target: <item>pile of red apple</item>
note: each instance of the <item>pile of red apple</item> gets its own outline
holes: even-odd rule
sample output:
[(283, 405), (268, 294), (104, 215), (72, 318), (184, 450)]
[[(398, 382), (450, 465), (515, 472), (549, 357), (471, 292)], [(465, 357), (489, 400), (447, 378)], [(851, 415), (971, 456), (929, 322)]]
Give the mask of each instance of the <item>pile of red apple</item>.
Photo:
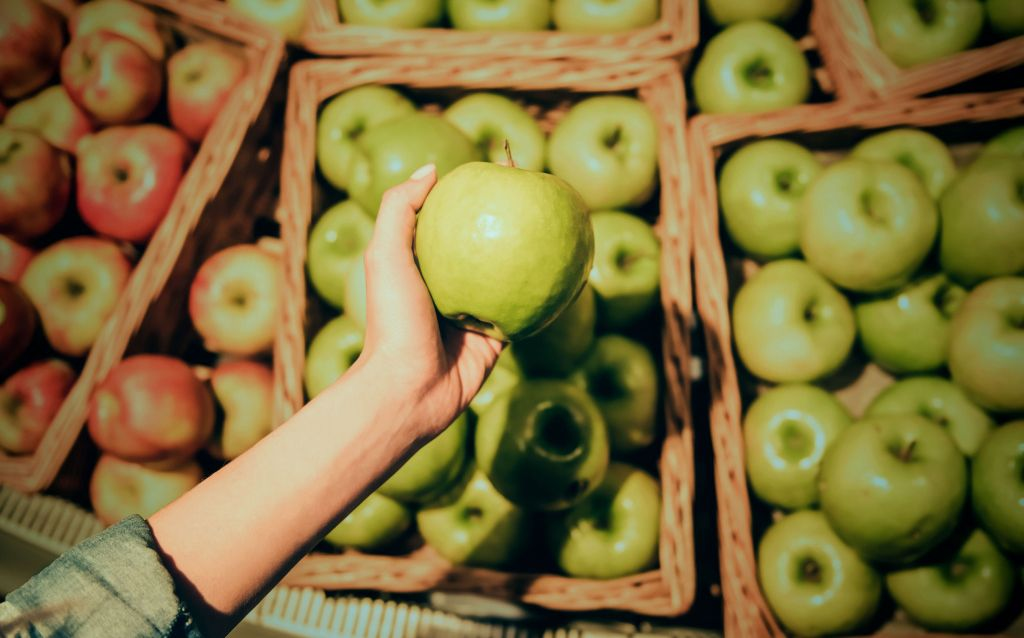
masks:
[[(723, 224), (734, 247), (762, 264), (737, 290), (731, 312), (736, 351), (748, 372), (770, 384), (748, 408), (743, 421), (747, 475), (753, 491), (764, 503), (783, 511), (761, 539), (758, 554), (759, 582), (770, 606), (784, 626), (798, 635), (846, 634), (866, 630), (875, 619), (885, 591), (911, 621), (929, 630), (962, 631), (994, 627), (1019, 591), (1024, 552), (1024, 423), (1018, 420), (1024, 406), (1024, 126), (1000, 133), (959, 168), (946, 144), (927, 131), (899, 128), (865, 137), (845, 156), (824, 166), (819, 156), (789, 139), (751, 141), (726, 157), (718, 178)], [(843, 385), (839, 376), (866, 362), (895, 378), (857, 415), (825, 388)]]

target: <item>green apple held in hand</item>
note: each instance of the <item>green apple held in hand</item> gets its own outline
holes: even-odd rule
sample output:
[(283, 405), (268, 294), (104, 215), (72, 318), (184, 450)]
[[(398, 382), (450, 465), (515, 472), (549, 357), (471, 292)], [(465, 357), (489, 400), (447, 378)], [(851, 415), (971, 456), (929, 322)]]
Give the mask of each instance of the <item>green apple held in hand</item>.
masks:
[(355, 201), (347, 200), (333, 206), (324, 213), (316, 223), (310, 233), (307, 251), (307, 266), (311, 284), (320, 296), (334, 307), (343, 308), (346, 294), (348, 273), (362, 260), (363, 252), (373, 233), (374, 222)]
[(971, 485), (972, 489), (971, 500), (977, 519), (999, 545), (1018, 558), (1024, 556), (1024, 419), (1005, 424), (993, 431), (979, 450), (972, 465)]
[(443, 14), (443, 0), (338, 0), (341, 18), (343, 22), (356, 25), (397, 28), (421, 28), (439, 24)]
[(1004, 131), (987, 142), (980, 152), (982, 157), (990, 155), (1009, 155), (1019, 157), (1024, 157), (1024, 126), (1019, 126)]
[(964, 50), (972, 46), (982, 30), (984, 13), (980, 0), (866, 0), (866, 8), (874, 29), (875, 38), (880, 48), (897, 66), (906, 68), (933, 61)]
[(357, 506), (334, 528), (326, 535), (324, 540), (337, 547), (349, 547), (365, 551), (372, 551), (388, 545), (404, 533), (411, 523), (413, 515), (406, 506), (375, 491)]
[(887, 574), (885, 579), (887, 588), (894, 600), (916, 625), (932, 631), (962, 632), (975, 628), (997, 617), (1009, 603), (1014, 593), (1016, 577), (1014, 566), (981, 530), (974, 530), (963, 544), (944, 562), (919, 566)]
[(762, 20), (780, 23), (787, 21), (802, 4), (802, 0), (704, 0), (705, 8), (712, 21), (721, 26), (727, 25), (746, 20)]
[(641, 101), (632, 97), (608, 95), (585, 99), (573, 106), (551, 133), (547, 150), (547, 164), (553, 174), (565, 180), (578, 190), (590, 210), (640, 206), (649, 199), (656, 183), (658, 163), (657, 148), (658, 129), (649, 108)]
[(867, 417), (845, 428), (827, 450), (822, 460), (818, 479), (821, 507), (835, 533), (867, 560), (893, 564), (906, 564), (918, 559), (948, 537), (956, 526), (966, 498), (967, 484), (967, 463), (947, 431), (926, 418), (916, 415)]
[(379, 488), (380, 494), (408, 503), (425, 503), (433, 500), (450, 487), (453, 481), (459, 477), (467, 455), (467, 419), (465, 413), (461, 413), (448, 428), (416, 453), (386, 481)]
[(590, 348), (594, 340), (597, 313), (595, 293), (590, 285), (585, 285), (580, 293), (570, 306), (565, 310), (550, 324), (535, 335), (515, 342), (511, 347), (511, 351), (522, 369), (532, 376), (549, 376), (560, 377), (569, 374), (581, 358)]
[(881, 576), (838, 537), (820, 512), (809, 510), (791, 514), (770, 526), (760, 541), (757, 560), (759, 580), (766, 599), (778, 619), (792, 632), (801, 636), (817, 636), (855, 633), (873, 617), (878, 607), (882, 591)]
[(845, 297), (824, 278), (804, 262), (796, 260), (784, 260), (769, 263), (743, 285), (736, 296), (733, 307), (733, 331), (738, 353), (745, 366), (756, 375), (772, 382), (805, 382), (821, 378), (834, 371), (846, 360), (854, 343), (855, 330), (853, 313)]
[(557, 30), (580, 33), (611, 33), (644, 27), (655, 23), (659, 16), (659, 0), (554, 0), (552, 10), (553, 20)]
[(608, 432), (599, 409), (583, 390), (566, 382), (550, 380), (533, 380), (522, 382), (495, 399), (494, 403), (481, 415), (476, 427), (475, 444), (477, 462), (499, 492), (514, 503), (526, 508), (554, 510), (572, 506), (597, 487), (605, 473), (609, 461)]
[(573, 577), (604, 579), (617, 578), (640, 572), (653, 566), (656, 562), (658, 554), (661, 502), (659, 485), (655, 479), (641, 469), (622, 463), (612, 463), (597, 489), (577, 505), (548, 522), (547, 534), (557, 562), (562, 571)]
[(879, 292), (899, 286), (909, 280), (928, 254), (938, 231), (938, 216), (935, 205), (914, 173), (903, 166), (892, 162), (875, 162), (849, 157), (827, 167), (808, 189), (801, 202), (800, 215), (801, 222), (800, 243), (803, 254), (813, 267), (841, 287), (858, 292)]
[(348, 90), (332, 98), (324, 107), (318, 118), (317, 125), (316, 154), (318, 167), (328, 182), (338, 189), (347, 190), (354, 155), (358, 152), (355, 145), (360, 136), (370, 129), (395, 118), (415, 112), (415, 106), (403, 95), (390, 87), (375, 85), (366, 85)]
[(535, 31), (547, 29), (550, 22), (551, 6), (550, 0), (447, 0), (447, 11), (453, 27), (460, 30), (483, 31)]
[(361, 353), (364, 342), (363, 330), (348, 316), (342, 316), (329, 321), (314, 337), (310, 343), (306, 358), (303, 377), (307, 394), (311, 399), (335, 382), (355, 361)]
[(988, 16), (988, 21), (994, 31), (1005, 37), (1012, 37), (1024, 35), (1024, 4), (1017, 0), (985, 0), (985, 9)]
[(842, 430), (852, 422), (849, 412), (833, 395), (818, 387), (801, 384), (790, 384), (775, 387), (760, 395), (749, 408), (743, 422), (743, 427), (747, 473), (751, 486), (758, 497), (770, 504), (790, 510), (811, 507), (818, 502), (817, 474), (823, 454)]
[(775, 110), (803, 103), (810, 94), (810, 71), (807, 60), (794, 39), (777, 26), (758, 20), (735, 23), (713, 37), (708, 44), (694, 71), (693, 84), (695, 100), (699, 109), (706, 113), (748, 113)]
[(345, 315), (352, 319), (361, 328), (365, 330), (366, 324), (367, 302), (366, 298), (365, 263), (362, 256), (354, 261), (346, 276), (344, 290), (344, 303)]
[(885, 369), (901, 374), (932, 371), (943, 366), (947, 360), (949, 327), (951, 319), (967, 294), (965, 290), (940, 273), (912, 283), (890, 294), (863, 301), (855, 305), (854, 310), (861, 345), (872, 360)]
[[(458, 100), (446, 109), (444, 117), (467, 136), (477, 147), (485, 159), (493, 163), (505, 164), (507, 157), (505, 146), (507, 140), (513, 163), (519, 168), (540, 172), (544, 167), (545, 137), (535, 119), (522, 107), (508, 98), (497, 93), (474, 93)], [(492, 5), (485, 1), (480, 4)]]
[(589, 280), (597, 295), (600, 321), (605, 327), (616, 329), (624, 328), (650, 311), (657, 303), (660, 284), (660, 243), (652, 227), (639, 217), (620, 211), (600, 211), (591, 215), (595, 241), (595, 257)]
[(930, 196), (934, 199), (938, 199), (955, 176), (957, 171), (953, 158), (945, 144), (932, 134), (917, 129), (904, 128), (887, 131), (868, 137), (856, 145), (851, 152), (852, 156), (868, 160), (896, 162), (913, 171), (923, 183)]
[(496, 398), (509, 391), (522, 380), (523, 374), (519, 364), (511, 349), (507, 347), (501, 354), (492, 370), (477, 394), (470, 402), (470, 407), (478, 417), (493, 404)]
[(617, 454), (627, 454), (648, 446), (654, 440), (658, 401), (658, 373), (653, 357), (643, 345), (620, 335), (608, 334), (599, 338), (571, 379), (585, 388), (600, 410), (608, 429), (608, 436), (612, 451)]
[(593, 231), (585, 205), (573, 188), (553, 175), (475, 161), (458, 168), (439, 181), (427, 197), (417, 217), (415, 252), (422, 277), (440, 313), (460, 326), (511, 342), (537, 333), (570, 305), (585, 283), (594, 255)]

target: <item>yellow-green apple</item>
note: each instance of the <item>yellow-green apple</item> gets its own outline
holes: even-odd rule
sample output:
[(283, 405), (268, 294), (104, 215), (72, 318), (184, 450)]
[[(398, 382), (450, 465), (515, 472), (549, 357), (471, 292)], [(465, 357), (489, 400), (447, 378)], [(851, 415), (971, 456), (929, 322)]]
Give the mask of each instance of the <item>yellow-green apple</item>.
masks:
[(910, 169), (893, 162), (878, 162), (855, 158), (848, 158), (826, 167), (807, 190), (800, 204), (800, 245), (805, 258), (813, 267), (839, 286), (857, 292), (877, 292), (891, 289), (906, 283), (924, 260), (934, 243), (939, 223), (936, 207), (922, 183)]
[(16, 239), (30, 239), (45, 234), (64, 216), (70, 194), (71, 182), (71, 167), (67, 156), (49, 144), (35, 133), (0, 126), (0, 231)]
[(16, 282), (0, 279), (0, 374), (6, 372), (28, 348), (36, 331), (37, 322), (36, 313), (30, 300)]
[(957, 169), (949, 149), (940, 139), (928, 132), (911, 128), (898, 128), (873, 135), (859, 142), (851, 151), (852, 156), (868, 160), (896, 162), (913, 171), (921, 180), (930, 196), (937, 200), (956, 175)]
[(995, 32), (1004, 37), (1014, 37), (1024, 34), (1024, 5), (1018, 0), (985, 0), (985, 8), (989, 24)]
[(171, 124), (188, 139), (194, 142), (201, 142), (235, 88), (245, 75), (247, 66), (245, 58), (237, 50), (213, 40), (204, 40), (191, 43), (173, 54), (168, 61), (167, 70), (168, 77), (167, 96), (168, 113)]
[(121, 124), (141, 121), (151, 114), (160, 100), (163, 82), (163, 65), (132, 41), (111, 31), (99, 30), (72, 40), (61, 56), (61, 80), (71, 99), (97, 122), (103, 125)]
[(454, 28), (463, 30), (484, 31), (535, 31), (548, 29), (551, 18), (551, 0), (447, 0), (446, 7), (448, 16)]
[(63, 43), (63, 30), (59, 14), (44, 3), (37, 0), (4, 0), (0, 5), (0, 97), (9, 100), (16, 100), (32, 93), (47, 83), (58, 67)]
[(482, 162), (474, 162), (458, 167), (435, 184), (418, 213), (414, 248), (422, 277), (440, 313), (462, 327), (510, 341), (530, 336), (545, 327), (570, 305), (585, 284), (594, 256), (594, 235), (587, 210), (578, 193), (562, 179), (548, 174)]
[(331, 385), (347, 371), (360, 355), (363, 347), (364, 340), (363, 329), (349, 317), (343, 315), (332, 320), (325, 324), (310, 342), (305, 361), (303, 376), (305, 388), (308, 396), (312, 398)]
[(442, 0), (339, 0), (340, 16), (344, 22), (356, 25), (397, 28), (421, 28), (439, 24), (444, 13)]
[(960, 387), (941, 377), (922, 376), (902, 379), (886, 388), (876, 396), (865, 412), (865, 416), (915, 414), (923, 416), (947, 429), (963, 455), (973, 457), (996, 424), (987, 413), (969, 399)]
[(617, 455), (624, 455), (646, 447), (654, 440), (658, 406), (658, 373), (653, 357), (645, 346), (622, 335), (607, 334), (598, 338), (589, 352), (571, 378), (588, 392), (600, 410), (608, 430), (608, 438), (612, 452)]
[(972, 465), (971, 486), (971, 500), (976, 518), (982, 526), (1000, 546), (1018, 558), (1024, 555), (1024, 420), (1018, 420), (1003, 425), (992, 432), (976, 455)]
[(598, 211), (591, 215), (595, 245), (594, 262), (588, 278), (597, 295), (599, 320), (607, 328), (618, 329), (626, 327), (647, 313), (657, 305), (660, 282), (660, 243), (652, 227), (644, 220), (623, 211)]
[(855, 304), (854, 311), (861, 345), (872, 360), (883, 368), (899, 374), (926, 372), (942, 367), (947, 359), (950, 321), (967, 294), (965, 290), (941, 272), (912, 282), (893, 292), (865, 299)]
[(307, 19), (309, 2), (305, 0), (226, 0), (227, 5), (249, 18), (271, 29), (289, 41), (296, 42), (305, 30)]
[(160, 31), (155, 13), (144, 6), (127, 0), (93, 0), (77, 7), (71, 17), (68, 25), (72, 40), (99, 31), (109, 31), (120, 35), (130, 40), (141, 48), (156, 61), (163, 61), (165, 54), (164, 39)]
[(83, 219), (96, 233), (131, 242), (144, 242), (151, 237), (167, 214), (192, 157), (192, 151), (186, 139), (173, 129), (154, 124), (113, 126), (82, 138), (78, 145), (77, 196), (78, 209)]
[(344, 308), (347, 276), (363, 257), (363, 252), (373, 233), (374, 221), (354, 200), (345, 200), (331, 207), (320, 216), (310, 232), (307, 249), (307, 267), (311, 285), (325, 301), (338, 308)]
[(470, 464), (460, 481), (447, 493), (438, 500), (420, 509), (416, 515), (416, 522), (420, 532), (427, 544), (452, 563), (488, 567), (499, 567), (507, 564), (518, 556), (529, 536), (529, 520), (527, 513), (505, 498), (491, 483), (484, 472)]
[(345, 278), (344, 297), (343, 307), (346, 315), (352, 319), (355, 323), (365, 330), (367, 309), (365, 267), (365, 260), (361, 257), (355, 260)]
[(575, 104), (552, 131), (547, 148), (547, 164), (553, 174), (563, 179), (577, 189), (591, 210), (639, 206), (648, 201), (656, 184), (658, 164), (657, 147), (658, 132), (652, 114), (644, 102), (628, 96), (607, 95), (588, 98)]
[(569, 32), (586, 33), (609, 33), (641, 28), (655, 23), (659, 17), (659, 0), (553, 0), (552, 16), (556, 29)]
[(18, 282), (30, 262), (35, 255), (35, 251), (30, 248), (19, 243), (6, 235), (0, 235), (0, 280)]
[(0, 390), (0, 449), (13, 454), (30, 454), (34, 452), (75, 381), (76, 375), (69, 365), (59, 359), (49, 359), (32, 364), (11, 375)]
[(507, 347), (501, 354), (492, 370), (476, 395), (470, 402), (470, 407), (478, 417), (493, 404), (496, 398), (510, 390), (523, 379), (523, 373), (520, 366), (511, 349)]
[(203, 479), (201, 467), (193, 459), (172, 467), (159, 463), (139, 463), (118, 458), (105, 453), (99, 459), (91, 477), (89, 489), (93, 511), (104, 524), (111, 525), (128, 516), (136, 514), (147, 518), (186, 493)]
[(809, 150), (791, 141), (779, 139), (765, 139), (746, 144), (727, 160), (721, 170), (718, 187), (720, 207), (727, 232), (735, 244), (752, 257), (765, 260), (784, 257), (799, 252), (799, 225), (798, 208), (799, 202), (809, 185), (821, 173), (822, 165)]
[(718, 25), (723, 26), (746, 20), (763, 20), (779, 23), (783, 23), (791, 17), (802, 4), (802, 0), (704, 0), (704, 6), (710, 18)]
[(757, 564), (759, 580), (766, 599), (775, 615), (788, 630), (799, 636), (818, 636), (855, 633), (869, 623), (878, 608), (882, 592), (882, 579), (878, 572), (837, 536), (821, 513), (812, 509), (791, 514), (774, 523), (759, 542)]
[(374, 491), (350, 512), (340, 523), (327, 533), (324, 540), (335, 547), (348, 547), (365, 551), (372, 551), (388, 545), (403, 534), (412, 523), (412, 513), (408, 507), (397, 501)]
[(772, 382), (805, 382), (821, 378), (836, 370), (846, 359), (852, 348), (856, 333), (853, 313), (846, 298), (823, 277), (804, 262), (796, 260), (783, 260), (770, 263), (743, 284), (736, 296), (733, 307), (733, 331), (738, 353), (745, 366), (756, 375)]
[(210, 392), (185, 362), (172, 356), (148, 354), (128, 357), (116, 365), (96, 388), (90, 402), (88, 429), (93, 440), (102, 451), (123, 459), (142, 462), (163, 461), (183, 459), (193, 454), (207, 443), (214, 427), (214, 402)]
[(1012, 413), (1024, 410), (1024, 337), (1024, 277), (1002, 277), (987, 281), (970, 292), (952, 321), (950, 330), (949, 367), (953, 380), (977, 403), (990, 411)]
[(1007, 155), (991, 154), (980, 158), (958, 176), (945, 192), (939, 203), (942, 227), (939, 250), (942, 269), (955, 279), (969, 286), (987, 278), (1024, 272), (1024, 201), (1024, 156), (1011, 157)]
[(44, 331), (52, 347), (60, 353), (75, 357), (84, 355), (89, 349), (118, 303), (133, 268), (119, 247), (109, 240), (85, 236), (61, 240), (40, 251), (29, 264), (20, 282), (39, 314)]
[[(545, 137), (535, 119), (521, 106), (505, 96), (495, 93), (478, 92), (468, 95), (456, 101), (445, 110), (444, 117), (465, 134), (478, 148), (484, 159), (493, 163), (506, 164), (509, 154), (515, 166), (527, 170), (540, 171), (544, 169)], [(494, 2), (471, 0), (483, 6), (494, 6)], [(509, 148), (506, 154), (506, 142)]]
[(70, 99), (63, 85), (56, 85), (47, 88), (35, 95), (12, 106), (4, 119), (4, 126), (33, 132), (39, 135), (50, 144), (63, 151), (74, 154), (79, 140), (94, 130), (90, 118)]
[(967, 463), (948, 431), (924, 416), (908, 414), (867, 417), (846, 427), (826, 451), (821, 463), (818, 480), (821, 508), (835, 532), (865, 559), (881, 563), (906, 564), (917, 560), (947, 538), (957, 525), (967, 494)]
[(268, 351), (273, 345), (281, 296), (280, 259), (278, 255), (257, 244), (238, 244), (219, 251), (205, 261), (197, 273), (190, 289), (189, 312), (194, 326), (209, 351), (240, 356), (249, 356)]
[(844, 406), (830, 393), (818, 387), (804, 384), (785, 384), (767, 390), (752, 403), (743, 419), (744, 446), (747, 475), (754, 492), (767, 503), (790, 510), (808, 508), (818, 503), (817, 475), (824, 452), (838, 436), (852, 421), (852, 417)]
[(491, 406), (480, 415), (475, 432), (475, 459), (498, 491), (515, 504), (531, 509), (557, 510), (572, 506), (595, 489), (603, 477), (609, 461), (608, 431), (599, 408), (584, 390), (568, 382), (553, 380), (525, 380), (497, 397)]
[(327, 181), (338, 189), (346, 190), (354, 156), (358, 153), (355, 143), (366, 131), (387, 121), (416, 111), (415, 106), (403, 95), (391, 87), (375, 85), (364, 85), (341, 93), (326, 103), (317, 120), (316, 154), (318, 167)]
[(215, 456), (228, 460), (235, 459), (274, 429), (271, 420), (274, 384), (272, 370), (265, 364), (250, 360), (239, 359), (220, 363), (213, 370), (210, 377), (210, 386), (224, 416), (221, 426), (215, 433), (210, 445)]
[(931, 631), (962, 632), (977, 628), (998, 617), (1011, 601), (1015, 592), (1016, 569), (982, 530), (976, 529), (948, 556), (936, 563), (930, 563), (888, 573), (885, 578), (886, 587), (896, 603), (916, 625)]
[(1024, 126), (1017, 126), (1006, 130), (991, 139), (985, 144), (980, 152), (981, 156), (992, 155), (1010, 155), (1018, 157), (1024, 157)]
[(618, 578), (643, 571), (656, 565), (658, 554), (661, 506), (660, 489), (656, 480), (642, 469), (623, 463), (610, 463), (603, 479), (595, 491), (570, 509), (551, 518), (547, 525), (547, 535), (557, 563), (562, 571), (573, 577), (603, 579)]
[(711, 38), (695, 68), (693, 76), (693, 87), (696, 104), (703, 113), (742, 113), (775, 110), (796, 105), (806, 101), (810, 93), (810, 70), (807, 60), (795, 40), (782, 29), (770, 23), (759, 20), (736, 22)]
[(597, 314), (595, 294), (591, 285), (585, 285), (571, 305), (567, 308), (550, 324), (533, 336), (520, 340), (511, 345), (511, 351), (519, 365), (528, 375), (536, 376), (562, 377), (572, 372), (581, 358), (590, 348), (594, 340)]
[(467, 458), (467, 435), (468, 423), (466, 414), (462, 412), (446, 430), (424, 446), (410, 458), (378, 488), (380, 494), (406, 503), (423, 504), (433, 501), (451, 488), (453, 483), (461, 474)]
[(984, 10), (980, 0), (866, 0), (866, 7), (879, 48), (899, 67), (910, 67), (939, 59), (966, 49), (973, 45), (982, 29), (984, 21)]

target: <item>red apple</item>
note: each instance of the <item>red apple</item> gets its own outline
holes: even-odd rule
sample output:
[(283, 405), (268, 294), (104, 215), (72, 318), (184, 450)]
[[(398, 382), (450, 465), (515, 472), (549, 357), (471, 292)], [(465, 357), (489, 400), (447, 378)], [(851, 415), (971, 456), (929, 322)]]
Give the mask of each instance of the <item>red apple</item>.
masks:
[(197, 142), (201, 141), (235, 87), (245, 74), (246, 60), (235, 50), (214, 41), (200, 41), (187, 46), (172, 55), (168, 63), (168, 83), (167, 96), (169, 115), (172, 125), (188, 138)]
[(12, 375), (0, 390), (0, 447), (8, 453), (27, 454), (34, 452), (50, 424), (53, 420), (74, 383), (76, 375), (68, 364), (58, 359), (51, 359), (32, 364)]
[(47, 88), (31, 98), (21, 101), (12, 107), (4, 120), (4, 125), (11, 128), (30, 131), (39, 135), (52, 145), (64, 151), (74, 154), (79, 140), (93, 130), (93, 125), (87, 114), (78, 107), (70, 98), (62, 85), (55, 85)]
[(0, 373), (6, 371), (18, 358), (25, 350), (30, 343), (36, 328), (36, 314), (31, 302), (18, 285), (10, 281), (0, 280)]
[(68, 157), (33, 133), (0, 127), (0, 232), (20, 239), (37, 237), (49, 231), (63, 216), (67, 206), (71, 183), (71, 169)]
[(19, 281), (27, 266), (35, 254), (33, 250), (19, 243), (5, 235), (0, 235), (0, 280), (15, 282)]
[(158, 61), (162, 61), (165, 54), (164, 41), (158, 28), (156, 15), (148, 9), (138, 4), (124, 0), (94, 0), (77, 8), (69, 21), (69, 29), (72, 39), (85, 36), (92, 33), (103, 30), (114, 32), (130, 40), (144, 50), (149, 56)]
[(1, 0), (0, 5), (0, 97), (15, 100), (33, 92), (42, 86), (52, 77), (60, 59), (63, 37), (61, 21), (56, 12), (37, 0)]
[(145, 517), (149, 517), (188, 491), (202, 480), (202, 470), (194, 460), (168, 467), (164, 464), (137, 463), (105, 454), (100, 457), (90, 481), (90, 498), (94, 512), (104, 524), (111, 525), (128, 516), (135, 514)]
[(224, 421), (219, 435), (211, 444), (211, 452), (217, 457), (230, 460), (239, 456), (272, 430), (273, 373), (267, 365), (249, 360), (235, 360), (219, 364), (214, 370), (210, 379), (214, 394), (224, 413)]
[(155, 124), (111, 127), (82, 139), (78, 146), (77, 195), (78, 209), (84, 221), (98, 233), (126, 241), (139, 242), (148, 240), (166, 215), (192, 156), (188, 142), (174, 130)]
[(99, 123), (107, 125), (135, 122), (145, 119), (153, 111), (160, 99), (163, 81), (161, 64), (128, 38), (109, 31), (96, 31), (71, 40), (61, 59), (61, 79), (71, 99)]
[(179, 359), (162, 355), (137, 355), (125, 359), (115, 366), (97, 388), (91, 400), (88, 428), (93, 439), (102, 451), (129, 460), (147, 462), (186, 458), (193, 454), (207, 442), (213, 430), (214, 406), (209, 390), (195, 375), (189, 366)]

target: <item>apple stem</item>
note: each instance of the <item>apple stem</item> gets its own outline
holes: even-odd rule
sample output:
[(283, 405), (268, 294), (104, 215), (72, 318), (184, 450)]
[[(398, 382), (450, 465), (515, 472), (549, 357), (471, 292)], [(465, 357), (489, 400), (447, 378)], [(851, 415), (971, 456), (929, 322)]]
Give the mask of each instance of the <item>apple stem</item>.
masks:
[(804, 580), (816, 583), (820, 582), (822, 577), (820, 566), (815, 560), (805, 560), (802, 566), (803, 576)]
[(505, 138), (504, 143), (504, 148), (506, 155), (509, 168), (510, 167), (515, 168), (517, 167), (511, 152), (509, 140)]
[(912, 455), (916, 444), (916, 440), (911, 440), (902, 447), (899, 454), (899, 461), (906, 462), (910, 461)]

